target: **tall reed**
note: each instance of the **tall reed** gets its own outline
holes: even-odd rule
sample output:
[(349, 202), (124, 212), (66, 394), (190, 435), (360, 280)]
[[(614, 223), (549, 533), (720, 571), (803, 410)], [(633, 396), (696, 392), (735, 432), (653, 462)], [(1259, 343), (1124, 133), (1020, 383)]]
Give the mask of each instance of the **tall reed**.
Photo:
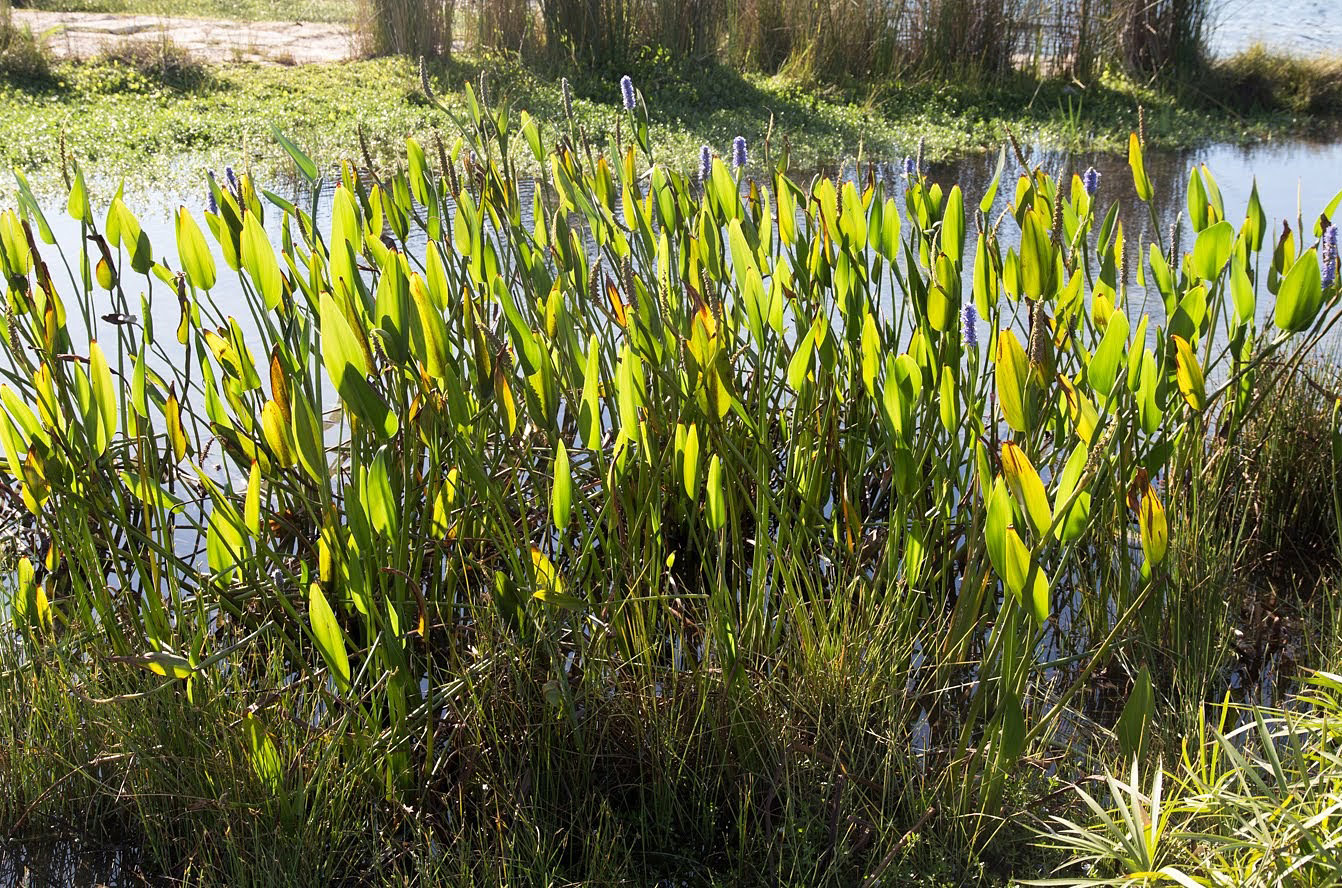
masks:
[(360, 0), (358, 16), (358, 30), (365, 42), (365, 52), (374, 55), (408, 55), (414, 57), (433, 57), (450, 54), (453, 46), (456, 0)]

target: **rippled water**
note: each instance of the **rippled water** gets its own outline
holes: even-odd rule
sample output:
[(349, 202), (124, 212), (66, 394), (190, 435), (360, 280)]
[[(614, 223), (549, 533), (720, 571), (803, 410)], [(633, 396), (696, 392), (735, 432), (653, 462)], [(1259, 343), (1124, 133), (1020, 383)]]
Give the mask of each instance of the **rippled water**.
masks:
[(1342, 53), (1342, 3), (1330, 0), (1217, 0), (1213, 7), (1213, 28), (1209, 45), (1214, 55), (1230, 55), (1260, 42), (1273, 49), (1309, 55)]

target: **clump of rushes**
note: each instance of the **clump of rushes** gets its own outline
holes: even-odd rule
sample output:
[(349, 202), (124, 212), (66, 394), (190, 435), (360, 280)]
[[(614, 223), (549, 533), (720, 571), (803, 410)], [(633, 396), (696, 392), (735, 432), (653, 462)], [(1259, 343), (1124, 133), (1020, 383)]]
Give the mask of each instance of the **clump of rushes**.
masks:
[[(725, 885), (771, 870), (781, 883), (813, 883), (823, 856), (837, 885), (862, 883), (929, 809), (969, 849), (996, 840), (977, 825), (1010, 821), (1023, 759), (1066, 747), (1102, 666), (1163, 656), (1172, 609), (1185, 606), (1183, 513), (1206, 495), (1187, 468), (1239, 436), (1261, 407), (1234, 375), (1294, 366), (1339, 322), (1297, 240), (1266, 244), (1253, 214), (1226, 211), (1210, 178), (1205, 192), (1223, 221), (1199, 235), (1195, 254), (1151, 279), (1168, 301), (1192, 292), (1271, 300), (1266, 281), (1279, 279), (1270, 337), (1253, 329), (1261, 311), (1215, 313), (1191, 298), (1169, 322), (1148, 317), (1111, 284), (1129, 233), (1072, 203), (1073, 189), (1034, 169), (977, 195), (925, 181), (911, 160), (903, 182), (795, 181), (776, 171), (747, 188), (560, 139), (548, 144), (528, 117), (472, 106), (459, 135), (470, 178), (459, 191), (413, 139), (399, 172), (375, 179), (346, 163), (332, 192), (304, 152), (282, 140), (330, 222), (230, 171), (207, 225), (181, 209), (169, 245), (156, 243), (121, 200), (95, 213), (77, 168), (66, 208), (82, 235), (56, 247), (28, 234), (40, 204), (19, 180), (20, 212), (0, 211), (0, 269), (8, 285), (0, 405), (0, 485), (45, 543), (18, 555), (15, 595), (0, 605), (28, 653), (13, 669), (34, 669), (58, 646), (82, 695), (91, 675), (138, 675), (146, 698), (229, 715), (209, 745), (250, 784), (234, 804), (173, 810), (224, 843), (260, 812), (307, 816), (313, 775), (334, 775), (405, 848), (454, 846), (510, 872), (519, 843), (500, 848), (499, 811), (530, 849), (549, 881), (649, 884), (645, 868), (695, 847), (720, 860)], [(117, 793), (160, 743), (121, 743), (98, 758), (98, 791)], [(758, 808), (820, 812), (786, 827), (804, 847), (778, 856), (755, 817), (721, 815)], [(141, 293), (180, 309), (174, 331), (114, 323)], [(976, 209), (1000, 189), (1013, 196), (1011, 247), (992, 225), (973, 236)], [(597, 879), (581, 862), (610, 847), (638, 846), (619, 878)], [(885, 830), (863, 855), (835, 834), (831, 816)], [(1130, 165), (1140, 199), (1156, 199), (1134, 137)], [(522, 151), (549, 174), (542, 189), (516, 168)], [(736, 138), (731, 166), (746, 168), (746, 140)], [(193, 772), (191, 761), (164, 761), (164, 773)]]

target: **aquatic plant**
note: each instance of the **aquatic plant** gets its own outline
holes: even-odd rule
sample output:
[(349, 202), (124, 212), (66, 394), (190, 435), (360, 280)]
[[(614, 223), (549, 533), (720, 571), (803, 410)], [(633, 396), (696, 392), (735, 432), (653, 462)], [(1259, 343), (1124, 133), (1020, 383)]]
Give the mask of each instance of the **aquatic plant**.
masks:
[(745, 138), (741, 136), (736, 136), (733, 141), (733, 150), (732, 157), (733, 167), (738, 170), (743, 169), (747, 164), (747, 144)]
[(626, 111), (632, 112), (635, 108), (635, 92), (632, 80), (627, 74), (621, 78), (620, 84), (623, 106)]
[(1092, 198), (1096, 196), (1099, 187), (1100, 173), (1091, 166), (1082, 176), (1082, 180), (1083, 186), (1088, 196)]
[(1339, 258), (1337, 231), (1336, 226), (1330, 224), (1324, 230), (1321, 240), (1321, 248), (1320, 259), (1322, 271), (1322, 285), (1326, 288), (1331, 286), (1338, 276)]
[[(910, 784), (974, 845), (986, 815), (998, 816), (1023, 756), (1057, 739), (1069, 708), (1115, 656), (1149, 656), (1181, 597), (1184, 515), (1199, 498), (1191, 480), (1211, 439), (1233, 440), (1259, 407), (1245, 387), (1308, 353), (1340, 318), (1316, 260), (1287, 230), (1274, 245), (1254, 201), (1236, 228), (1207, 169), (1188, 199), (1196, 233), (1189, 254), (1143, 243), (1141, 279), (1164, 315), (1146, 315), (1117, 276), (1129, 243), (1115, 205), (1100, 207), (1077, 176), (1061, 182), (1034, 168), (1004, 179), (1005, 158), (978, 201), (916, 175), (896, 183), (748, 177), (743, 139), (699, 181), (652, 159), (641, 110), (634, 145), (613, 156), (545, 138), (535, 117), (488, 106), (467, 86), (469, 118), (450, 152), (407, 141), (405, 167), (379, 176), (343, 164), (333, 182), (290, 139), (276, 137), (312, 190), (293, 202), (235, 174), (236, 190), (209, 183), (218, 212), (174, 214), (175, 259), (156, 246), (120, 197), (95, 216), (79, 169), (64, 205), (81, 237), (61, 245), (22, 178), (17, 209), (0, 214), (0, 263), (6, 279), (0, 473), (44, 543), (20, 554), (7, 610), (32, 656), (78, 644), (62, 661), (75, 682), (88, 667), (144, 671), (150, 693), (233, 706), (220, 687), (252, 686), (302, 697), (302, 719), (265, 692), (238, 708), (230, 747), (277, 810), (304, 810), (310, 774), (347, 772), (427, 835), (441, 837), (444, 799), (461, 810), (458, 829), (492, 847), (502, 775), (524, 758), (541, 806), (606, 781), (598, 762), (657, 794), (642, 767), (677, 772), (687, 736), (728, 745), (736, 800), (844, 765), (844, 805), (874, 823), (902, 808)], [(845, 730), (778, 736), (770, 712), (802, 717), (809, 692)], [(721, 842), (715, 817), (690, 817), (662, 798), (674, 830)], [(1155, 198), (1135, 133), (1128, 157), (1137, 201)], [(1012, 198), (999, 226), (984, 218), (1004, 185)], [(549, 174), (534, 185), (516, 172), (521, 153)], [(1256, 300), (1273, 293), (1272, 324), (1262, 329)], [(1140, 716), (1155, 705), (1153, 694), (1132, 694)]]
[(699, 179), (701, 183), (707, 183), (712, 170), (713, 153), (712, 148), (706, 144), (700, 147), (699, 172)]
[(962, 310), (962, 333), (966, 347), (970, 349), (978, 349), (977, 325), (977, 312), (972, 302), (966, 302)]

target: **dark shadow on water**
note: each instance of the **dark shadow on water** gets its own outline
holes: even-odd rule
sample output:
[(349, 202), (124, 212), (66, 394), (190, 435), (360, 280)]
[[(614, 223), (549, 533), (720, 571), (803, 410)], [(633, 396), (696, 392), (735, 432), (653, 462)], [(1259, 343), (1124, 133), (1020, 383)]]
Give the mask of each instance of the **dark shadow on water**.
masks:
[(143, 871), (139, 855), (126, 848), (89, 847), (77, 841), (53, 839), (24, 843), (0, 842), (0, 888), (121, 888), (166, 885), (164, 881), (151, 878)]

